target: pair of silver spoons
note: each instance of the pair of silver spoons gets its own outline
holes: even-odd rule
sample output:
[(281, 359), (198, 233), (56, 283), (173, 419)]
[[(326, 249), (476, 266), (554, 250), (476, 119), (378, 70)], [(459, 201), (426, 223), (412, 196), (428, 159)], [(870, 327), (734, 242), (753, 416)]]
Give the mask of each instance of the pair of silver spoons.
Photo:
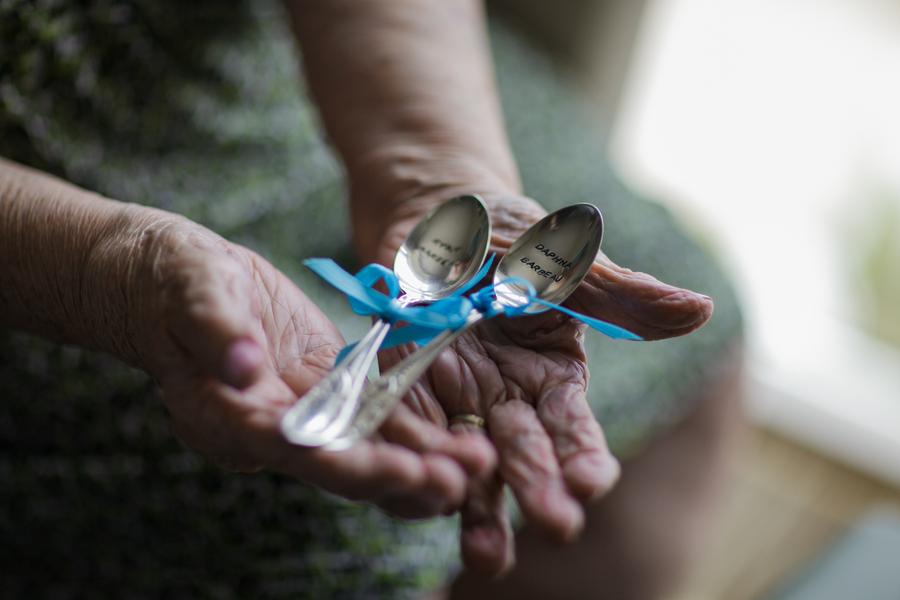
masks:
[[(444, 331), (423, 347), (381, 375), (379, 379), (365, 386), (365, 377), (390, 326), (380, 320), (334, 370), (302, 397), (282, 418), (281, 425), (284, 436), (295, 445), (322, 446), (329, 450), (344, 450), (375, 432), (393, 408), (444, 349), (464, 332), (486, 318), (483, 312), (473, 308), (461, 328)], [(534, 292), (533, 298), (555, 304), (561, 303), (580, 285), (590, 268), (602, 242), (603, 222), (599, 210), (591, 204), (577, 204), (563, 208), (541, 219), (520, 236), (498, 263), (493, 280), (496, 299), (491, 308), (498, 313), (509, 307), (523, 307), (522, 312), (532, 314), (549, 310), (544, 304), (529, 301), (529, 284)], [(433, 302), (449, 296), (464, 286), (480, 269), (487, 255), (490, 233), (489, 219), (483, 203), (475, 196), (463, 196), (449, 200), (431, 211), (413, 230), (401, 246), (394, 263), (394, 269), (405, 295), (398, 299), (405, 305)]]
[[(491, 233), (488, 212), (480, 198), (471, 194), (449, 199), (431, 211), (417, 224), (404, 241), (395, 258), (393, 268), (403, 293), (397, 300), (403, 307), (432, 303), (450, 296), (465, 286), (479, 271), (487, 256)], [(313, 447), (326, 446), (346, 432), (357, 412), (366, 378), (380, 346), (392, 326), (387, 320), (379, 319), (369, 331), (331, 372), (297, 401), (281, 419), (283, 435), (294, 444)]]

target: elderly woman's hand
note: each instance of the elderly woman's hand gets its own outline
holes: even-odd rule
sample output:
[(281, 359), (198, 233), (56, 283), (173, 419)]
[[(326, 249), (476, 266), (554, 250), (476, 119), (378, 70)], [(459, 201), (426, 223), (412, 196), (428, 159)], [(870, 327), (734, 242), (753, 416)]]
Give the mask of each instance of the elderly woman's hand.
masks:
[(0, 158), (0, 325), (110, 354), (149, 373), (162, 386), (174, 431), (185, 443), (226, 468), (237, 470), (273, 468), (347, 498), (370, 500), (399, 516), (421, 517), (456, 511), (464, 500), (468, 476), (493, 470), (497, 457), (489, 443), (476, 437), (462, 438), (423, 422), (421, 429), (432, 429), (432, 452), (420, 453), (376, 438), (341, 454), (292, 446), (282, 438), (278, 421), (287, 408), (329, 370), (344, 342), (336, 328), (292, 282), (261, 257), (180, 216), (142, 206), (112, 201), (36, 171)]
[(261, 257), (178, 215), (141, 206), (109, 200), (37, 171), (0, 158), (0, 325), (110, 354), (149, 373), (163, 389), (174, 432), (188, 445), (226, 468), (244, 471), (270, 467), (347, 498), (369, 500), (402, 517), (421, 517), (456, 511), (464, 501), (468, 476), (493, 470), (497, 456), (489, 443), (476, 437), (462, 438), (422, 421), (420, 429), (431, 430), (431, 452), (421, 453), (376, 438), (341, 454), (292, 446), (282, 438), (278, 421), (287, 408), (329, 370), (344, 343), (337, 329), (293, 283)]
[(122, 317), (127, 332), (119, 353), (152, 375), (164, 391), (174, 433), (185, 443), (225, 468), (241, 471), (272, 468), (345, 497), (372, 501), (403, 517), (421, 517), (456, 511), (464, 499), (468, 476), (461, 464), (473, 474), (493, 467), (494, 453), (486, 441), (455, 438), (445, 431), (437, 434), (431, 452), (420, 454), (398, 445), (372, 439), (342, 454), (292, 446), (281, 437), (278, 420), (288, 407), (330, 369), (337, 353), (345, 344), (336, 328), (291, 281), (260, 256), (185, 219), (166, 213), (138, 207), (131, 209), (123, 235), (111, 236), (94, 252), (94, 278), (120, 282), (124, 296)]
[[(391, 265), (399, 245), (418, 220), (442, 199), (465, 193), (498, 194), (487, 198), (494, 226), (494, 250), (500, 253), (545, 212), (534, 202), (522, 197), (517, 167), (508, 143), (494, 81), (483, 8), (478, 0), (445, 0), (381, 2), (304, 2), (288, 1), (303, 52), (305, 73), (330, 139), (340, 154), (348, 176), (354, 243), (362, 261)], [(432, 431), (447, 426), (447, 416), (469, 412), (484, 417), (500, 458), (499, 479), (474, 478), (463, 514), (462, 551), (467, 566), (487, 574), (496, 574), (512, 562), (511, 536), (500, 492), (502, 480), (511, 486), (529, 523), (556, 540), (570, 540), (579, 530), (584, 516), (578, 501), (602, 493), (616, 478), (618, 468), (586, 403), (587, 370), (583, 355), (581, 325), (552, 312), (532, 317), (481, 323), (450, 347), (380, 429), (385, 437), (424, 452), (431, 450)], [(567, 303), (576, 310), (611, 321), (648, 338), (685, 333), (702, 324), (711, 311), (711, 301), (616, 267), (600, 256), (587, 280)], [(385, 353), (383, 367), (400, 359), (405, 349)], [(432, 423), (422, 432), (422, 415)]]
[[(464, 334), (448, 348), (405, 398), (406, 406), (394, 414), (381, 430), (386, 437), (428, 452), (430, 437), (416, 434), (412, 415), (422, 415), (435, 424), (446, 428), (449, 417), (470, 413), (485, 418), (487, 431), (499, 454), (499, 471), (486, 477), (477, 476), (470, 485), (470, 496), (463, 510), (462, 553), (468, 567), (491, 576), (501, 572), (513, 563), (512, 534), (502, 488), (505, 482), (513, 491), (527, 523), (558, 544), (575, 539), (584, 522), (580, 502), (606, 493), (617, 479), (619, 468), (586, 401), (588, 373), (582, 340), (585, 326), (559, 312), (549, 311), (538, 315), (508, 319), (501, 317), (482, 323)], [(651, 340), (687, 333), (702, 325), (712, 313), (712, 302), (704, 296), (668, 286), (648, 276), (617, 267), (601, 254), (585, 282), (565, 304), (585, 314), (611, 321)], [(524, 197), (488, 197), (494, 228), (492, 249), (501, 255), (524, 230), (546, 213), (536, 203)], [(408, 218), (387, 230), (379, 259), (387, 263), (414, 221)], [(383, 367), (394, 363), (416, 349), (413, 345), (383, 353)], [(473, 430), (469, 425), (453, 425), (454, 431)]]

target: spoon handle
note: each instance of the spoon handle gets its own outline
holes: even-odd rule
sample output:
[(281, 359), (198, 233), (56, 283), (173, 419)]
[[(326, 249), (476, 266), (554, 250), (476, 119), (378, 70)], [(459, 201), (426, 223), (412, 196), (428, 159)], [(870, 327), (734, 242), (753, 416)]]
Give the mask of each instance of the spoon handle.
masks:
[(360, 394), (366, 381), (366, 377), (381, 344), (391, 327), (387, 321), (379, 320), (348, 354), (330, 373), (311, 388), (283, 415), (281, 422), (282, 433), (290, 442), (298, 445), (314, 447), (326, 445), (345, 430), (356, 412)]
[(461, 327), (455, 330), (445, 330), (426, 345), (403, 360), (381, 375), (381, 377), (364, 388), (361, 396), (359, 409), (346, 431), (326, 445), (326, 449), (336, 451), (347, 449), (360, 439), (368, 437), (379, 428), (393, 408), (438, 357), (442, 351), (454, 341), (465, 331), (484, 319), (482, 312), (472, 310)]

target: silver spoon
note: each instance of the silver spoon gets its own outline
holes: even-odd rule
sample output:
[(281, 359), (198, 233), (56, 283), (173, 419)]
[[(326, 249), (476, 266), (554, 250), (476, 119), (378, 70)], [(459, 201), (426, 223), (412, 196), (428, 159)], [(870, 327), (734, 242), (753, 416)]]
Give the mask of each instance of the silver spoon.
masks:
[[(603, 225), (601, 212), (592, 204), (575, 204), (556, 211), (536, 223), (517, 239), (498, 264), (494, 278), (496, 294), (495, 309), (500, 310), (505, 307), (520, 307), (529, 302), (527, 286), (511, 279), (527, 280), (534, 288), (538, 299), (557, 304), (561, 303), (580, 285), (593, 263), (602, 241)], [(479, 310), (472, 310), (461, 328), (441, 333), (425, 346), (391, 368), (363, 391), (359, 410), (346, 430), (324, 447), (336, 451), (347, 449), (360, 439), (370, 436), (381, 424), (396, 404), (425, 372), (442, 351), (465, 331), (485, 318)], [(523, 311), (530, 314), (546, 311), (548, 307), (532, 301)]]
[[(479, 271), (487, 255), (490, 237), (490, 223), (486, 207), (478, 196), (466, 195), (450, 199), (431, 210), (415, 227), (400, 247), (394, 263), (394, 270), (404, 294), (397, 299), (402, 306), (435, 302), (451, 295), (467, 283)], [(282, 417), (281, 430), (286, 439), (294, 444), (313, 447), (325, 445), (346, 429), (355, 412), (367, 375), (381, 344), (391, 327), (389, 322), (379, 319), (369, 331), (331, 372), (303, 395)]]

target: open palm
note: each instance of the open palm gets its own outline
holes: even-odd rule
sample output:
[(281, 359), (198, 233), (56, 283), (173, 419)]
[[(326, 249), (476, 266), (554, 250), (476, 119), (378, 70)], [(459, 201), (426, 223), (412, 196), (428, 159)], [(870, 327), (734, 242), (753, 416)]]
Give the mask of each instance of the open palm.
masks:
[[(583, 345), (584, 325), (556, 310), (535, 315), (508, 319), (502, 316), (475, 326), (444, 351), (425, 376), (407, 393), (404, 409), (395, 412), (381, 430), (386, 437), (409, 444), (416, 423), (411, 415), (423, 416), (437, 426), (446, 428), (450, 417), (464, 413), (482, 416), (499, 457), (497, 472), (473, 478), (464, 508), (461, 547), (467, 565), (490, 576), (512, 565), (512, 536), (503, 490), (504, 483), (513, 491), (527, 523), (558, 544), (575, 539), (585, 519), (580, 501), (599, 496), (612, 488), (620, 470), (586, 401), (589, 376)], [(565, 304), (587, 315), (612, 322), (650, 340), (686, 334), (707, 322), (713, 305), (707, 297), (663, 284), (650, 276), (619, 268), (600, 254), (585, 281)], [(520, 234), (546, 213), (532, 201), (521, 197), (488, 197), (493, 226), (492, 249), (501, 256)], [(378, 259), (387, 263), (410, 227), (411, 218), (395, 225), (387, 235)], [(382, 353), (382, 367), (391, 366), (417, 349), (410, 345)], [(419, 436), (419, 450), (431, 450), (429, 438)], [(473, 429), (465, 425), (453, 425), (454, 430)]]
[(382, 440), (367, 440), (347, 452), (335, 453), (289, 445), (280, 434), (279, 421), (285, 410), (332, 368), (335, 355), (345, 344), (334, 324), (286, 277), (254, 252), (229, 242), (192, 222), (156, 211), (141, 231), (143, 242), (129, 264), (130, 329), (137, 363), (154, 377), (164, 391), (173, 430), (182, 441), (225, 468), (244, 471), (270, 467), (348, 498), (373, 501), (403, 517), (429, 516), (458, 509), (464, 498), (467, 475), (460, 464), (473, 473), (493, 467), (493, 450), (482, 439), (454, 437), (445, 431), (436, 432), (434, 452), (422, 454)]

